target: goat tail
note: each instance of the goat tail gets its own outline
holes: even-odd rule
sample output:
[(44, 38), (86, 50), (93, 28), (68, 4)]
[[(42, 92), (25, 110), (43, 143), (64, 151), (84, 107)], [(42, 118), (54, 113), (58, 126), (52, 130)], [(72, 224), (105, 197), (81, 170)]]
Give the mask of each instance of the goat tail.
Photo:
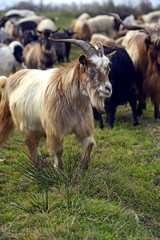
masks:
[(0, 90), (2, 90), (4, 88), (6, 80), (7, 80), (7, 77), (5, 76), (0, 76)]
[[(7, 99), (3, 96), (2, 97), (2, 98), (0, 102), (0, 145), (5, 142), (8, 138), (9, 137), (9, 133), (12, 131), (14, 126), (11, 114), (9, 107), (9, 104)], [(2, 82), (0, 77), (0, 79), (0, 85)]]

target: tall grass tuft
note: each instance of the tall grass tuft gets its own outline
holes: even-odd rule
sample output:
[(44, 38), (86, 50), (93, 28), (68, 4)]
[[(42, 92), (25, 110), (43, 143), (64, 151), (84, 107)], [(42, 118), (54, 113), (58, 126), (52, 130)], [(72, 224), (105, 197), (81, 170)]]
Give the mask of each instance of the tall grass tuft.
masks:
[[(27, 188), (26, 185), (24, 191), (28, 196), (32, 211), (38, 210), (46, 212), (50, 211), (49, 210), (49, 206), (51, 206), (51, 201), (49, 204), (49, 193), (52, 193), (52, 191), (57, 191), (61, 196), (62, 202), (62, 206), (66, 208), (71, 212), (73, 208), (78, 207), (86, 196), (91, 197), (95, 196), (108, 198), (108, 193), (106, 190), (106, 184), (109, 174), (110, 166), (106, 167), (102, 166), (98, 169), (91, 168), (87, 171), (83, 171), (83, 170), (79, 168), (79, 164), (80, 156), (72, 152), (72, 155), (68, 150), (63, 160), (64, 162), (64, 170), (60, 172), (55, 170), (54, 165), (48, 165), (43, 159), (43, 167), (39, 168), (35, 167), (23, 154), (21, 157), (21, 161), (17, 162), (15, 167), (16, 171), (21, 174), (24, 182), (28, 182)], [(14, 202), (14, 206), (16, 206), (22, 210), (29, 211), (16, 201), (11, 201)], [(38, 188), (38, 195), (32, 190)], [(52, 202), (54, 201), (52, 198)]]

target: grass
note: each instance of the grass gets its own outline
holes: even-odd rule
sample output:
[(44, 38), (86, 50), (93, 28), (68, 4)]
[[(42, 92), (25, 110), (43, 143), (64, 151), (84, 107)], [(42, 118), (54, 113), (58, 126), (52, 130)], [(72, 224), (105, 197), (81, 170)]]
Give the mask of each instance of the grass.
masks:
[[(7, 144), (1, 148), (0, 157), (0, 240), (38, 240), (67, 239), (96, 239), (101, 240), (106, 239), (147, 240), (152, 239), (156, 240), (160, 239), (160, 137), (160, 123), (154, 120), (152, 104), (148, 101), (146, 110), (140, 120), (140, 125), (134, 128), (132, 124), (132, 113), (129, 105), (117, 107), (115, 125), (113, 129), (104, 128), (104, 130), (98, 129), (98, 123), (95, 121), (95, 129), (94, 136), (97, 144), (92, 153), (91, 158), (91, 163), (88, 171), (81, 171), (78, 167), (78, 163), (83, 150), (81, 144), (76, 140), (74, 135), (67, 136), (64, 140), (64, 151), (63, 155), (64, 167), (64, 171), (61, 175), (45, 165), (43, 169), (37, 169), (28, 162), (28, 151), (24, 144), (24, 139), (20, 132), (13, 132)], [(72, 45), (71, 60), (76, 58), (83, 52), (78, 48)], [(40, 144), (40, 149), (43, 158), (48, 156), (44, 141)]]

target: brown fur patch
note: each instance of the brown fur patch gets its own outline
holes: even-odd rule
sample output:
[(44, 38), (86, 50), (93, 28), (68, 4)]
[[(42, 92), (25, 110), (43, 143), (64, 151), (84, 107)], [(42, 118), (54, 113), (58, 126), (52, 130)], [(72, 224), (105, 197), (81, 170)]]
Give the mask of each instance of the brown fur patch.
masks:
[[(145, 34), (140, 33), (131, 37), (128, 41), (127, 50), (133, 62), (139, 79), (138, 78), (141, 88), (141, 96), (139, 97), (144, 97), (145, 100), (147, 96), (148, 97), (151, 97), (152, 102), (155, 103), (155, 102), (159, 104), (160, 102), (160, 74), (158, 69), (157, 68), (158, 58), (158, 54), (160, 50), (160, 37), (151, 38), (151, 41), (149, 36)], [(145, 41), (148, 40), (148, 42)]]
[(0, 145), (8, 139), (9, 135), (9, 134), (13, 128), (13, 123), (11, 115), (9, 108), (8, 102), (4, 100), (4, 99), (3, 97), (0, 103)]

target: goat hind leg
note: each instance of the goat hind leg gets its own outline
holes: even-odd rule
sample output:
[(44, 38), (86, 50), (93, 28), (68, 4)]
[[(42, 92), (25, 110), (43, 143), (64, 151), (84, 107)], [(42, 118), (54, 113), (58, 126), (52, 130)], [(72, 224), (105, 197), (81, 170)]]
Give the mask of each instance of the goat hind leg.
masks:
[(138, 117), (137, 110), (137, 103), (134, 99), (130, 99), (129, 102), (132, 109), (132, 111), (134, 123), (133, 125), (135, 126), (139, 125)]
[(160, 119), (159, 105), (156, 103), (154, 105), (154, 115), (155, 119)]
[(115, 119), (116, 107), (117, 106), (113, 106), (108, 108), (110, 109), (107, 111), (106, 123), (107, 121), (108, 127), (113, 128)]

